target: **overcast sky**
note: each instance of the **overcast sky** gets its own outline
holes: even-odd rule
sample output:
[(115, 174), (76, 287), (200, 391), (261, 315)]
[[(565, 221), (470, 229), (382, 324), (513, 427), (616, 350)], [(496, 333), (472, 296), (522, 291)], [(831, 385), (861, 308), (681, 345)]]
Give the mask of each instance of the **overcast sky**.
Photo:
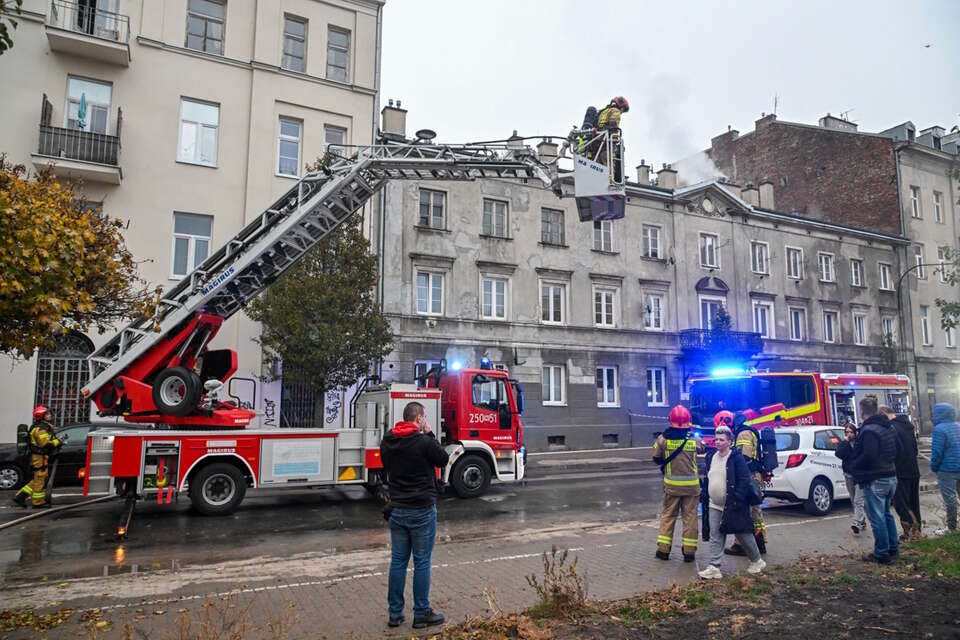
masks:
[(862, 131), (876, 132), (910, 119), (920, 129), (936, 124), (948, 128), (960, 124), (960, 0), (781, 1), (775, 0), (710, 1), (676, 0), (615, 2), (543, 0), (388, 0), (384, 11), (382, 102), (399, 98), (408, 112), (408, 134), (422, 127), (437, 130), (439, 142), (464, 142), (507, 138), (515, 128), (522, 135), (565, 135), (590, 103), (601, 108), (613, 95), (627, 96), (632, 108), (624, 118), (628, 165), (673, 161), (709, 146), (710, 138), (732, 127), (745, 134), (762, 112), (772, 113), (776, 94), (780, 119), (813, 124), (828, 111), (835, 115), (847, 111)]

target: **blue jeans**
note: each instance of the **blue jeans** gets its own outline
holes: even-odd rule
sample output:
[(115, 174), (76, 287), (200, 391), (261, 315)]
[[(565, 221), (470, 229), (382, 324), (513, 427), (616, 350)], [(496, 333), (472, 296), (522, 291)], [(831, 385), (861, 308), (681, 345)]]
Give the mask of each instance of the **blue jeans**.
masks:
[(870, 522), (875, 542), (874, 549), (874, 555), (879, 559), (886, 559), (893, 555), (898, 554), (899, 548), (899, 539), (895, 520), (891, 510), (891, 504), (896, 490), (897, 482), (896, 477), (879, 478), (861, 486), (864, 493), (867, 516)]
[(958, 483), (960, 483), (960, 472), (941, 471), (937, 473), (937, 482), (945, 505), (948, 530), (953, 531), (957, 530), (958, 506)]
[(430, 584), (431, 558), (437, 527), (437, 510), (435, 505), (421, 508), (394, 508), (389, 521), (391, 537), (391, 562), (388, 581), (388, 597), (389, 615), (395, 618), (402, 615), (404, 607), (404, 591), (408, 562), (412, 551), (414, 568), (413, 584), (414, 606), (414, 617), (424, 617), (430, 610), (429, 596)]

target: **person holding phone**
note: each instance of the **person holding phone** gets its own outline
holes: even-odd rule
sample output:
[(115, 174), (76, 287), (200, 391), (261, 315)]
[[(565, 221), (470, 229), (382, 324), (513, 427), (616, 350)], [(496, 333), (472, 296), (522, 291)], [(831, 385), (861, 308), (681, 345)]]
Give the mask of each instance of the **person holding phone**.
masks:
[(856, 440), (857, 432), (856, 426), (848, 417), (844, 426), (845, 440), (838, 445), (835, 455), (842, 460), (842, 469), (846, 485), (853, 507), (853, 512), (851, 522), (851, 529), (855, 535), (859, 535), (866, 527), (865, 501), (863, 493), (857, 485), (851, 472), (850, 466), (853, 456), (853, 446)]

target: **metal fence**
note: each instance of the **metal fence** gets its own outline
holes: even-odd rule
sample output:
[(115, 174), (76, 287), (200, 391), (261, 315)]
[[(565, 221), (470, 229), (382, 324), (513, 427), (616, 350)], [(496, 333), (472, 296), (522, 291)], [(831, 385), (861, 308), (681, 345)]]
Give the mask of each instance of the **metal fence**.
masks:
[(86, 383), (89, 375), (86, 358), (93, 350), (92, 344), (83, 336), (70, 333), (57, 339), (54, 349), (41, 351), (38, 358), (34, 399), (36, 405), (45, 405), (53, 411), (55, 426), (60, 426), (90, 421), (90, 402), (81, 397), (81, 389)]
[(94, 6), (61, 0), (52, 0), (47, 22), (50, 26), (102, 39), (125, 44), (129, 44), (129, 17), (125, 15), (103, 10)]
[(58, 157), (116, 166), (119, 164), (120, 140), (118, 136), (96, 133), (41, 124), (39, 128), (39, 140), (38, 153), (45, 156)]
[(280, 417), (280, 426), (290, 428), (310, 428), (323, 425), (316, 425), (316, 406), (318, 395), (309, 384), (292, 382), (285, 376), (282, 381), (282, 395)]

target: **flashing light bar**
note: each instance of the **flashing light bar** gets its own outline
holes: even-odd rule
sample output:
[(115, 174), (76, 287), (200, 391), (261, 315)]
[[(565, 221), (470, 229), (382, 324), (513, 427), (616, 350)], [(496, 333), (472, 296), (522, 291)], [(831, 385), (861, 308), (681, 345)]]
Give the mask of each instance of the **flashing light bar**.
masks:
[(743, 375), (747, 372), (743, 367), (719, 367), (711, 370), (711, 377), (722, 377)]
[(454, 371), (459, 371), (462, 367), (462, 362), (458, 361), (453, 361), (450, 368)]

